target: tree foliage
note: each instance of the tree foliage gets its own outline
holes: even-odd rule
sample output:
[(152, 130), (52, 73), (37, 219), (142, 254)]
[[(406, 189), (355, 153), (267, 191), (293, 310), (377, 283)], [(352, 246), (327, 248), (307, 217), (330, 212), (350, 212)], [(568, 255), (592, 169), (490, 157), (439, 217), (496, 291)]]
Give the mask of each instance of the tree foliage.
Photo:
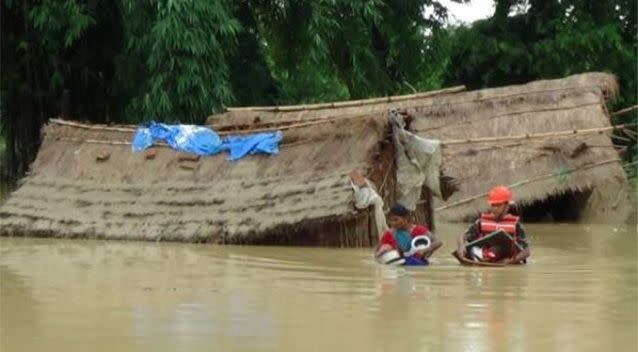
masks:
[[(138, 73), (126, 72), (132, 75), (120, 77), (121, 81), (130, 77), (141, 77), (139, 86), (135, 87), (128, 105), (127, 116), (135, 116), (135, 120), (144, 119), (165, 119), (195, 122), (219, 109), (222, 103), (231, 103), (233, 96), (229, 80), (230, 71), (228, 61), (228, 53), (236, 49), (236, 38), (241, 26), (234, 17), (227, 1), (223, 0), (201, 1), (195, 0), (143, 2), (132, 0), (126, 0), (123, 5), (123, 17), (128, 19), (125, 34), (126, 46), (125, 57), (122, 66), (128, 65), (130, 60), (137, 60), (135, 67), (139, 68)], [(121, 67), (121, 72), (125, 71), (126, 67)]]
[[(605, 71), (613, 73), (618, 77), (621, 95), (609, 106), (610, 111), (637, 104), (637, 66), (638, 60), (637, 47), (636, 1), (630, 0), (497, 0), (495, 14), (489, 19), (477, 22), (470, 27), (463, 27), (452, 29), (449, 39), (451, 43), (449, 62), (445, 70), (445, 85), (464, 83), (472, 88), (490, 87), (523, 83), (534, 80), (556, 78), (588, 71)], [(638, 152), (635, 141), (616, 140), (620, 144), (624, 144), (628, 151), (624, 156), (628, 162), (635, 163)], [(634, 113), (612, 119), (614, 123), (638, 123), (638, 115)], [(628, 169), (630, 176), (636, 176), (635, 165)]]
[[(2, 176), (14, 179), (26, 170), (38, 147), (40, 126), (59, 109), (59, 94), (66, 87), (75, 87), (83, 94), (75, 97), (76, 114), (83, 116), (93, 116), (97, 113), (102, 116), (108, 105), (108, 81), (104, 78), (112, 69), (111, 62), (117, 40), (117, 31), (110, 27), (117, 21), (107, 21), (110, 12), (109, 3), (43, 0), (34, 5), (27, 2), (3, 1), (2, 6), (2, 50), (1, 54), (2, 68), (0, 97), (2, 122), (0, 126), (6, 138), (6, 152), (2, 160)], [(101, 43), (101, 39), (110, 36), (114, 39)]]
[(6, 151), (0, 158), (0, 183), (22, 176), (37, 151), (42, 123), (61, 112), (62, 96), (70, 96), (69, 113), (75, 119), (104, 123), (124, 122), (135, 123), (151, 119), (199, 123), (224, 106), (285, 104), (352, 99), (411, 92), (461, 83), (476, 88), (526, 82), (541, 78), (553, 78), (590, 70), (607, 70), (619, 75), (623, 95), (618, 105), (628, 105), (636, 102), (636, 3), (632, 0), (497, 0), (495, 16), (470, 27), (446, 28), (447, 9), (437, 0), (178, 0), (24, 0), (2, 0), (2, 67), (0, 97), (0, 134), (6, 138)]
[[(623, 94), (617, 105), (627, 105), (636, 102), (636, 2), (624, 0), (607, 1), (585, 0), (552, 0), (548, 1), (532, 0), (498, 0), (494, 17), (476, 23), (470, 27), (461, 27), (454, 30), (450, 61), (445, 79), (447, 84), (463, 82), (474, 88), (488, 87), (528, 82), (536, 79), (557, 78), (588, 71), (608, 71), (616, 74), (619, 78)], [(529, 8), (523, 14), (511, 15), (516, 8)]]
[[(2, 132), (7, 136), (7, 148), (0, 175), (14, 177), (26, 170), (38, 147), (40, 126), (49, 118), (60, 113), (63, 92), (70, 93), (70, 114), (73, 118), (95, 122), (137, 122), (150, 119), (200, 123), (209, 115), (226, 105), (279, 104), (357, 98), (403, 92), (412, 85), (417, 86), (427, 66), (423, 54), (427, 52), (425, 32), (442, 26), (447, 11), (435, 0), (287, 0), (275, 1), (253, 0), (120, 0), (116, 1), (96, 0), (3, 0), (2, 5), (2, 60), (1, 97), (3, 116)], [(433, 8), (432, 15), (424, 16), (425, 7)]]

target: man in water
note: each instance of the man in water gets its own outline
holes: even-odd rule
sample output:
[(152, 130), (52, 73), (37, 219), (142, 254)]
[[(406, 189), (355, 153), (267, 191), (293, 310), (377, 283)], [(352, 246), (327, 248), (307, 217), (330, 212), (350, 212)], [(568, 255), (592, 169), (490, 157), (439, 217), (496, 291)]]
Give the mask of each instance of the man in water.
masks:
[[(459, 257), (471, 259), (475, 258), (481, 261), (508, 264), (517, 264), (524, 263), (529, 256), (530, 252), (526, 234), (519, 220), (519, 217), (509, 214), (509, 209), (513, 199), (513, 195), (509, 188), (502, 186), (498, 186), (491, 189), (488, 195), (488, 204), (492, 207), (490, 212), (481, 214), (481, 217), (474, 222), (464, 234), (459, 237), (457, 245), (457, 253)], [(508, 234), (514, 239), (514, 243), (498, 244), (492, 244), (479, 247), (472, 247), (471, 252), (473, 253), (468, 253), (466, 249), (468, 243), (489, 235), (496, 231), (503, 231)]]
[[(391, 229), (383, 233), (376, 251), (376, 257), (389, 250), (397, 250), (406, 260), (406, 264), (411, 265), (427, 265), (429, 257), (438, 249), (442, 246), (442, 242), (424, 225), (412, 223), (412, 215), (409, 210), (400, 204), (395, 204), (390, 210), (388, 218), (388, 223)], [(426, 249), (418, 252), (411, 256), (405, 256), (412, 248), (412, 239), (418, 236), (426, 236), (430, 241), (430, 246)]]

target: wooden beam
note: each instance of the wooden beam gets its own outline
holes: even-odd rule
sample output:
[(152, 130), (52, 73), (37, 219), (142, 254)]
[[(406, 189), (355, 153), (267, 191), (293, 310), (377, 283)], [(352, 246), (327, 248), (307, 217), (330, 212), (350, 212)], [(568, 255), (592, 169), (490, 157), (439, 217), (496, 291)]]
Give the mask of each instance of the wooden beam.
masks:
[(508, 136), (500, 137), (485, 137), (481, 138), (440, 141), (443, 146), (452, 145), (476, 143), (492, 142), (496, 142), (514, 140), (519, 140), (541, 138), (568, 136), (582, 134), (602, 133), (604, 132), (624, 128), (630, 124), (623, 125), (619, 125), (606, 127), (586, 129), (576, 130), (570, 130), (554, 132)]
[[(588, 169), (616, 162), (620, 163), (622, 161), (619, 159), (610, 159), (604, 161), (579, 167), (568, 169), (561, 173), (560, 174), (565, 174)], [(488, 193), (483, 193), (478, 195), (477, 195), (463, 199), (447, 205), (436, 208), (435, 211), (438, 211), (454, 207), (471, 202), (472, 201), (484, 197), (488, 196)], [(520, 186), (559, 175), (558, 173), (551, 173), (549, 174), (542, 175), (529, 179), (523, 180), (506, 186), (512, 188), (520, 187)]]
[(466, 87), (462, 85), (440, 90), (413, 94), (397, 96), (390, 96), (379, 98), (345, 101), (340, 102), (299, 105), (269, 106), (239, 107), (231, 108), (226, 108), (226, 111), (261, 111), (282, 112), (286, 112), (306, 110), (314, 110), (330, 108), (335, 108), (359, 106), (381, 103), (387, 103), (428, 97), (465, 91)]
[(617, 111), (612, 113), (611, 115), (613, 116), (617, 116), (622, 115), (627, 113), (638, 109), (638, 105), (634, 105)]

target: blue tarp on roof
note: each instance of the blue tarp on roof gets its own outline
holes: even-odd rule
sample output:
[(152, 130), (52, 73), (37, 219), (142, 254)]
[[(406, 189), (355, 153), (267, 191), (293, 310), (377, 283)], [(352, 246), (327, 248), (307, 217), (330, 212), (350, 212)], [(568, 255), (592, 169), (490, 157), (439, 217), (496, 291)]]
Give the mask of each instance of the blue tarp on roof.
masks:
[(260, 133), (248, 135), (229, 136), (223, 139), (211, 129), (206, 127), (193, 125), (169, 125), (152, 121), (146, 125), (138, 128), (133, 140), (132, 146), (133, 152), (140, 152), (160, 141), (164, 142), (174, 149), (183, 152), (201, 155), (214, 155), (226, 150), (230, 152), (229, 160), (237, 160), (247, 155), (258, 154), (278, 154), (279, 150), (278, 146), (283, 134), (279, 131), (270, 133)]

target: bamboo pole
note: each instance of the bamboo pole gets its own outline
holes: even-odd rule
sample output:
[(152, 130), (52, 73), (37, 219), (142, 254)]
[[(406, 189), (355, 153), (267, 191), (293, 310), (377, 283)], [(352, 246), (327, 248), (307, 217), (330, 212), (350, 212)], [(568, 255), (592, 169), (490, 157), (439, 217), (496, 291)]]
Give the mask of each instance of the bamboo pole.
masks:
[(441, 141), (441, 145), (452, 145), (476, 143), (489, 142), (496, 142), (510, 140), (518, 140), (553, 137), (570, 136), (580, 134), (600, 133), (623, 128), (628, 125), (623, 125), (577, 130), (570, 130), (564, 131), (533, 134), (517, 135), (502, 137), (487, 137), (471, 139)]
[[(126, 141), (112, 141), (104, 140), (88, 139), (84, 139), (65, 137), (56, 137), (55, 139), (57, 140), (70, 142), (85, 143), (101, 144), (110, 145), (132, 145), (132, 142)], [(152, 146), (170, 147), (167, 143), (160, 142), (152, 144), (154, 145)]]
[[(521, 181), (509, 185), (506, 187), (513, 188), (520, 187), (520, 186), (534, 182), (552, 177), (559, 175), (572, 173), (578, 171), (584, 170), (596, 167), (615, 162), (621, 162), (621, 159), (610, 159), (597, 163), (593, 164), (575, 168), (568, 169), (559, 173), (552, 173), (543, 175), (533, 178)], [(489, 194), (487, 193), (483, 193), (478, 195), (463, 199), (453, 203), (443, 206), (436, 208), (435, 211), (438, 211), (458, 206), (486, 196)]]
[(512, 144), (508, 144), (492, 146), (487, 147), (468, 150), (465, 150), (457, 151), (453, 153), (446, 154), (447, 156), (462, 155), (468, 155), (471, 153), (477, 153), (477, 154), (484, 151), (488, 151), (498, 149), (502, 149), (520, 146), (523, 145), (520, 143), (510, 143)]
[(381, 184), (379, 188), (379, 194), (383, 199), (385, 188), (386, 182), (391, 171), (392, 172), (394, 168), (394, 161), (390, 162), (390, 166), (386, 172), (384, 176)]
[(224, 131), (217, 133), (220, 135), (245, 134), (248, 133), (257, 133), (264, 132), (279, 131), (291, 129), (311, 126), (328, 123), (333, 123), (340, 119), (334, 119), (325, 119), (327, 120), (308, 122), (291, 124), (286, 126), (275, 127), (265, 128), (261, 128), (241, 130), (229, 131)]
[[(335, 120), (339, 120), (344, 119), (344, 120), (369, 116), (376, 113), (380, 113), (379, 111), (374, 113), (363, 113), (347, 115), (343, 116), (331, 117), (319, 117), (298, 119), (288, 120), (280, 120), (275, 121), (259, 123), (260, 128), (267, 128), (281, 126), (287, 126), (294, 125), (300, 123), (305, 123), (323, 121)], [(242, 132), (243, 131), (251, 131), (248, 129), (232, 128), (237, 126), (235, 125), (223, 125), (217, 128), (215, 123), (203, 125), (207, 127), (211, 128), (219, 133), (233, 133), (236, 131)]]
[(612, 113), (611, 116), (618, 116), (638, 109), (638, 105), (634, 105), (617, 111)]
[(627, 146), (617, 145), (593, 145), (587, 144), (587, 148), (612, 148), (616, 149), (620, 151), (627, 149)]
[(299, 105), (269, 106), (239, 107), (231, 108), (226, 108), (226, 111), (263, 111), (284, 112), (288, 112), (304, 110), (314, 110), (330, 108), (350, 107), (368, 105), (387, 102), (386, 103), (429, 97), (465, 91), (466, 87), (462, 85), (435, 91), (397, 96), (390, 96), (379, 98), (345, 101), (340, 102)]
[(449, 123), (417, 130), (417, 132), (426, 132), (441, 129), (447, 127), (451, 127), (470, 124), (475, 123), (482, 123), (504, 117), (519, 115), (557, 111), (566, 110), (571, 110), (585, 108), (591, 106), (601, 106), (601, 102), (597, 102), (591, 103), (582, 104), (574, 106), (568, 106), (555, 108), (537, 109), (528, 110), (520, 111), (516, 111), (495, 115), (490, 116), (484, 119), (478, 120), (473, 120), (461, 121), (457, 123), (453, 124), (449, 124)]
[(634, 131), (633, 131), (630, 129), (626, 128), (622, 130), (622, 131), (633, 139), (637, 139), (638, 135), (638, 133)]
[(52, 118), (49, 121), (56, 124), (70, 126), (84, 129), (93, 130), (103, 131), (126, 132), (135, 132), (137, 128), (129, 127), (111, 127), (103, 125), (92, 125), (81, 123)]
[[(329, 123), (333, 123), (339, 121), (366, 117), (372, 114), (356, 114), (354, 115), (342, 116), (331, 118), (316, 119), (309, 122), (293, 123), (288, 125), (275, 127), (238, 130), (222, 131), (216, 132), (219, 136), (224, 136), (236, 134), (241, 134), (265, 132), (279, 131), (291, 129), (311, 126)], [(127, 132), (131, 133), (136, 131), (136, 128), (118, 127), (112, 127), (101, 125), (92, 125), (81, 123), (61, 120), (59, 119), (50, 119), (51, 122), (56, 124), (75, 127), (84, 129), (100, 131)], [(207, 126), (200, 126), (206, 128), (211, 128)]]
[(56, 140), (72, 142), (85, 143), (103, 144), (112, 145), (129, 145), (133, 144), (131, 142), (123, 141), (107, 141), (103, 140), (87, 139), (83, 139), (64, 137), (57, 137)]
[(617, 135), (616, 136), (615, 134), (611, 136), (611, 138), (626, 142), (631, 143), (632, 141), (633, 140)]
[[(476, 153), (477, 154), (484, 151), (489, 151), (513, 147), (522, 146), (522, 143), (514, 143), (510, 144), (504, 145), (499, 145), (488, 147), (475, 149), (471, 149), (472, 153)], [(548, 148), (545, 146), (527, 146), (523, 149), (516, 150), (517, 152), (536, 153), (539, 151), (545, 150)], [(627, 146), (620, 146), (612, 144), (608, 145), (594, 145), (586, 143), (586, 147), (591, 148), (614, 148), (618, 150), (622, 150), (627, 149)], [(461, 155), (466, 156), (470, 155), (469, 150), (462, 150), (451, 153), (446, 153), (445, 156), (452, 156)]]
[[(315, 120), (308, 122), (293, 123), (288, 125), (276, 127), (262, 128), (248, 129), (240, 130), (222, 131), (216, 133), (223, 136), (226, 135), (238, 134), (253, 133), (273, 131), (279, 131), (291, 129), (296, 128), (305, 127), (329, 123), (352, 119), (368, 117), (372, 115), (368, 113), (366, 114), (358, 114), (352, 115), (342, 116), (331, 118), (326, 118)], [(380, 115), (380, 113), (376, 113)]]
[[(521, 91), (513, 93), (499, 95), (478, 97), (473, 99), (466, 99), (458, 101), (445, 102), (445, 105), (453, 105), (472, 104), (483, 101), (490, 100), (494, 100), (514, 97), (522, 95), (527, 95), (543, 93), (548, 93), (572, 90), (583, 90), (595, 88), (600, 91), (601, 87), (597, 85), (586, 85), (582, 86), (571, 86), (556, 88)], [(282, 106), (277, 110), (278, 106), (248, 107), (226, 108), (227, 111), (284, 111), (280, 108), (288, 107), (292, 108), (297, 107), (297, 109), (289, 110), (285, 110), (285, 111), (308, 110), (313, 110), (311, 109), (303, 109), (298, 107), (304, 107), (304, 105), (292, 105), (290, 106)], [(343, 104), (351, 103), (357, 101), (352, 101), (348, 102), (326, 103), (321, 104), (305, 105), (307, 107), (313, 107), (313, 105), (327, 105), (321, 108), (339, 107), (343, 107)], [(418, 105), (421, 108), (425, 108), (443, 104), (431, 104)], [(434, 94), (432, 96), (442, 95), (442, 93)], [(385, 98), (375, 98), (378, 99), (387, 99)], [(457, 87), (453, 87), (449, 89), (456, 88)]]
[[(87, 139), (83, 139), (67, 137), (55, 137), (55, 140), (70, 142), (83, 143), (97, 144), (114, 145), (132, 145), (132, 142), (126, 141), (113, 141), (105, 140)], [(293, 147), (305, 144), (309, 142), (308, 140), (302, 140), (297, 142), (289, 143), (281, 143), (279, 148), (286, 148)], [(157, 142), (152, 145), (152, 147), (157, 146), (169, 148), (174, 149), (166, 143), (162, 142)]]

